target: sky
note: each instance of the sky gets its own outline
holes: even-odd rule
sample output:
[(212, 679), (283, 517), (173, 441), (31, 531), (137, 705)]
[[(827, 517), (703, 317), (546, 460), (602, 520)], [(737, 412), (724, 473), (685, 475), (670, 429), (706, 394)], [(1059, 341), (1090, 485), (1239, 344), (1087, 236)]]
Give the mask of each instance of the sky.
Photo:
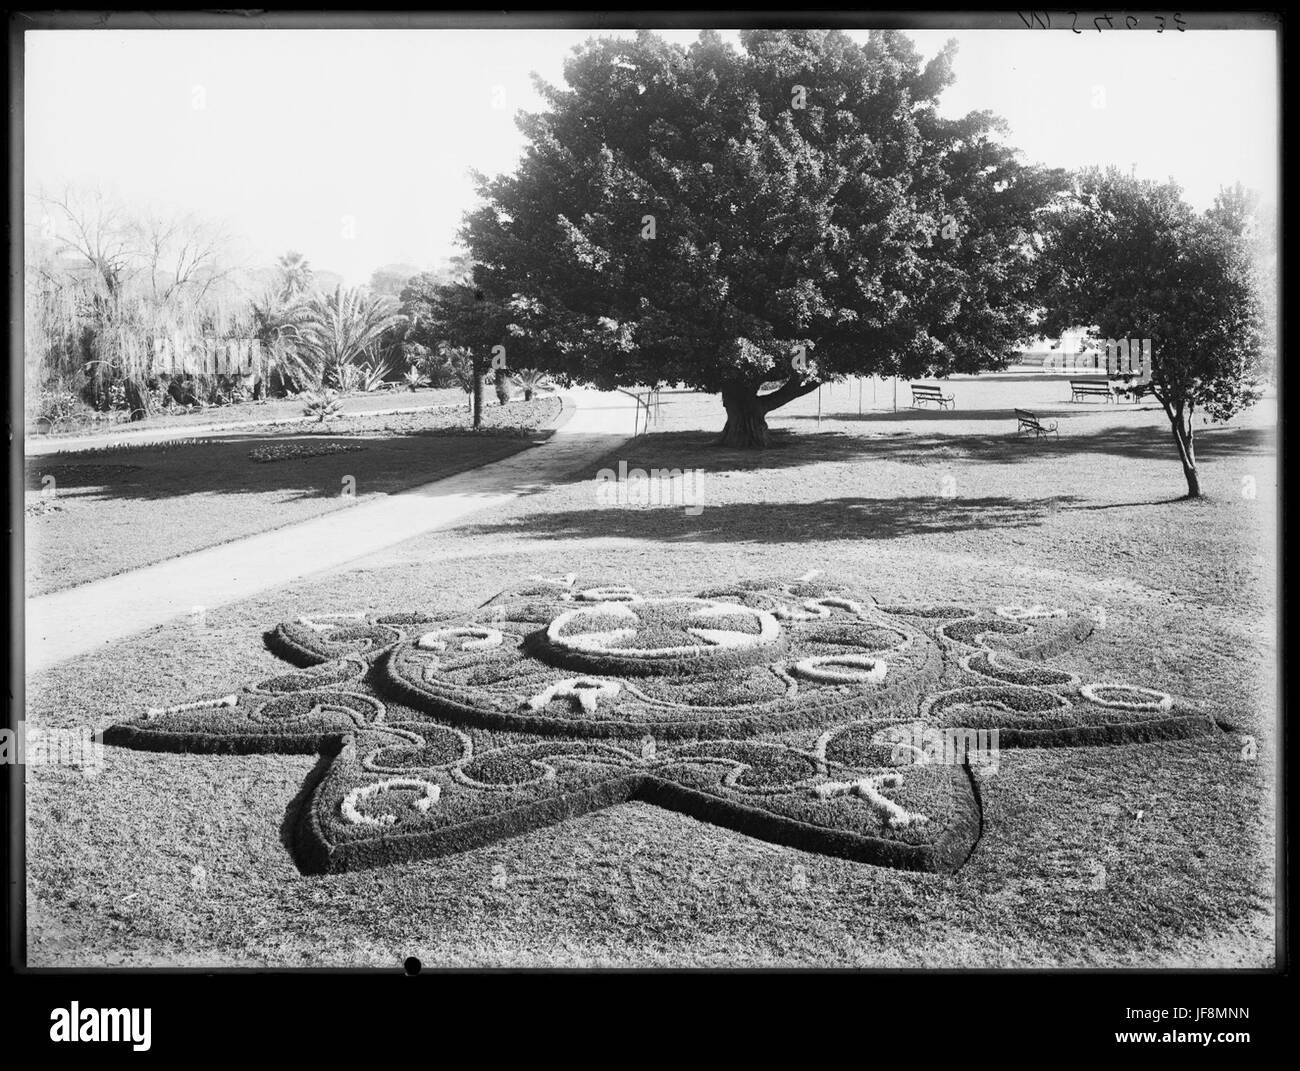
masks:
[[(573, 47), (599, 32), (580, 30), (39, 31), (25, 36), (25, 178), (27, 190), (97, 187), (152, 211), (192, 212), (223, 225), (241, 240), (237, 255), (248, 264), (268, 264), (287, 249), (301, 251), (315, 267), (340, 272), (349, 285), (364, 283), (376, 267), (394, 262), (433, 268), (455, 249), (455, 231), (475, 199), (470, 170), (493, 174), (512, 170), (524, 147), (513, 113), (541, 109), (529, 72), (557, 84)], [(942, 100), (945, 115), (988, 109), (1009, 121), (1009, 140), (1030, 161), (1059, 167), (1117, 164), (1145, 178), (1178, 180), (1194, 207), (1207, 208), (1219, 187), (1240, 181), (1276, 203), (1278, 115), (1275, 35), (1256, 31), (1066, 33), (1062, 31), (908, 31), (926, 57), (957, 38), (956, 81)], [(674, 29), (662, 36), (688, 45), (698, 32)]]

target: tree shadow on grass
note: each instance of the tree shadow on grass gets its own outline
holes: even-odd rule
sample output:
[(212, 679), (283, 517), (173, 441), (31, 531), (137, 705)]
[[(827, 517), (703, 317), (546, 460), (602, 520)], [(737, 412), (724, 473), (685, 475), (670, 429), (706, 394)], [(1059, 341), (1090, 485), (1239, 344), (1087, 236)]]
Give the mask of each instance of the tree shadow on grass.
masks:
[[(181, 446), (138, 445), (129, 449), (83, 454), (56, 454), (26, 459), (26, 487), (41, 491), (43, 475), (54, 475), (58, 493), (69, 492), (84, 500), (164, 500), (188, 495), (270, 493), (280, 502), (339, 497), (342, 478), (353, 476), (358, 494), (395, 493), (509, 456), (551, 433), (544, 429), (521, 435), (475, 433), (310, 434), (297, 430), (278, 435), (232, 434)], [(753, 451), (717, 447), (714, 432), (657, 432), (639, 436), (572, 475), (575, 480), (588, 479), (602, 468), (697, 468), (709, 473), (782, 470), (826, 462), (890, 461), (903, 464), (1004, 464), (1075, 458), (1083, 464), (1124, 464), (1125, 460), (1156, 459), (1177, 467), (1177, 455), (1168, 429), (1162, 426), (1110, 427), (1037, 440), (1015, 433), (1011, 412), (980, 411), (979, 418), (1006, 420), (1005, 429), (994, 434), (943, 434), (942, 424), (949, 414), (936, 418), (934, 431), (884, 430), (877, 434), (805, 433), (775, 428), (770, 449)], [(1275, 427), (1209, 427), (1197, 429), (1197, 457), (1210, 461), (1276, 452)], [(295, 444), (339, 444), (345, 452), (271, 462), (254, 462), (249, 455), (255, 447)]]
[[(716, 434), (701, 432), (655, 432), (638, 437), (596, 463), (592, 469), (615, 468), (621, 460), (631, 469), (699, 467), (707, 472), (778, 470), (819, 463), (879, 460), (905, 464), (962, 463), (1015, 464), (1074, 458), (1093, 466), (1100, 461), (1122, 466), (1126, 460), (1165, 460), (1176, 467), (1178, 458), (1171, 434), (1166, 426), (1108, 427), (1091, 432), (1039, 438), (1016, 434), (1014, 416), (1002, 414), (1007, 423), (1007, 433), (991, 435), (920, 433), (913, 430), (864, 435), (835, 432), (802, 433), (774, 428), (769, 449), (743, 450), (716, 446)], [(1196, 429), (1197, 459), (1211, 460), (1273, 454), (1277, 450), (1275, 427), (1206, 427)]]
[(762, 502), (707, 505), (693, 517), (681, 506), (644, 508), (630, 506), (534, 513), (493, 524), (472, 525), (461, 529), (467, 534), (494, 535), (513, 534), (546, 541), (611, 537), (670, 543), (773, 543), (851, 540), (888, 540), (907, 536), (977, 530), (1037, 527), (1062, 505), (1077, 501), (1072, 497), (1021, 500), (1002, 497), (962, 498), (925, 496), (904, 498), (848, 497), (811, 502)]
[[(530, 431), (526, 435), (428, 431), (382, 434), (338, 434), (297, 429), (280, 434), (231, 434), (176, 444), (136, 444), (126, 448), (38, 456), (25, 458), (25, 485), (28, 490), (41, 491), (51, 476), (55, 493), (75, 495), (81, 501), (165, 500), (192, 495), (270, 494), (278, 504), (310, 499), (339, 498), (344, 478), (351, 477), (357, 494), (391, 494), (508, 457), (551, 433), (547, 430)], [(313, 450), (329, 446), (334, 452), (266, 461), (253, 460), (252, 451), (265, 448), (302, 448)]]
[[(1079, 505), (1064, 505), (1062, 509), (1072, 511), (1103, 511), (1148, 506), (1166, 506), (1180, 503), (1197, 505), (1198, 501), (1190, 499), (1185, 495), (1168, 498), (1147, 500), (1138, 502), (1120, 502)], [(1208, 499), (1199, 500), (1208, 504)]]
[[(1010, 422), (1013, 427), (1016, 419), (1013, 406), (1003, 409), (945, 409), (928, 408), (914, 409), (901, 407), (896, 411), (880, 411), (859, 413), (855, 411), (823, 412), (819, 420), (852, 423), (878, 423), (883, 424), (920, 422), (937, 424), (994, 421)], [(1097, 415), (1119, 415), (1138, 412), (1159, 411), (1158, 407), (1103, 403), (1072, 403), (1061, 401), (1046, 406), (1041, 403), (1033, 403), (1023, 406), (1039, 416), (1052, 418)], [(778, 410), (772, 414), (773, 418), (795, 421), (818, 421), (817, 414), (795, 413), (782, 413)]]

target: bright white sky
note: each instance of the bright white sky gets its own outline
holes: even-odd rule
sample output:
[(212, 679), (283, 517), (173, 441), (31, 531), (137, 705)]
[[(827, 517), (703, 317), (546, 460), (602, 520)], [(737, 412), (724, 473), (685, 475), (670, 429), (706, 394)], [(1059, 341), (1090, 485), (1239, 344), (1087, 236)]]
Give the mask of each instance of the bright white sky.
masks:
[[(462, 214), (475, 200), (468, 170), (511, 171), (523, 146), (511, 114), (540, 107), (528, 72), (560, 83), (564, 57), (596, 31), (540, 30), (226, 31), (47, 31), (27, 34), (25, 112), (27, 189), (95, 184), (139, 205), (186, 211), (224, 222), (248, 243), (247, 256), (264, 265), (289, 248), (303, 252), (315, 267), (341, 272), (349, 284), (363, 283), (379, 265), (400, 262), (432, 267), (451, 251)], [(948, 115), (989, 108), (1009, 121), (1012, 142), (1030, 160), (1067, 168), (1093, 164), (1134, 166), (1141, 177), (1178, 180), (1195, 207), (1207, 208), (1219, 186), (1241, 181), (1276, 202), (1278, 112), (1274, 34), (1242, 31), (1167, 32), (1146, 32), (914, 31), (910, 35), (928, 57), (952, 36), (960, 41), (955, 83), (944, 99)], [(662, 35), (688, 44), (698, 33), (679, 29)]]

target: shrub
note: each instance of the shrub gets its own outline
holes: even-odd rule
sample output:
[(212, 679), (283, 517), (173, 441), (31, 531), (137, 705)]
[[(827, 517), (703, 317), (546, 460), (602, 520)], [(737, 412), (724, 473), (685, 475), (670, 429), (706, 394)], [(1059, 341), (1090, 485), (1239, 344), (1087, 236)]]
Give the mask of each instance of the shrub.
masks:
[(374, 361), (360, 365), (360, 387), (366, 392), (371, 392), (381, 387), (391, 372), (393, 367), (391, 361), (377, 359)]
[(532, 401), (536, 393), (554, 391), (556, 385), (546, 374), (539, 371), (526, 369), (518, 371), (513, 378), (514, 383), (523, 391), (525, 401)]
[(334, 390), (326, 388), (308, 393), (303, 412), (304, 416), (315, 416), (318, 422), (322, 422), (342, 411), (343, 405), (342, 401)]
[(504, 370), (497, 370), (492, 376), (495, 392), (498, 400), (501, 405), (505, 405), (511, 400), (510, 379)]
[(73, 391), (61, 386), (49, 386), (41, 388), (34, 415), (34, 423), (45, 424), (50, 432), (57, 431), (71, 423), (84, 413), (85, 406)]
[(355, 392), (361, 388), (364, 376), (362, 370), (355, 365), (345, 364), (336, 367), (331, 374), (335, 385), (339, 391), (345, 394)]

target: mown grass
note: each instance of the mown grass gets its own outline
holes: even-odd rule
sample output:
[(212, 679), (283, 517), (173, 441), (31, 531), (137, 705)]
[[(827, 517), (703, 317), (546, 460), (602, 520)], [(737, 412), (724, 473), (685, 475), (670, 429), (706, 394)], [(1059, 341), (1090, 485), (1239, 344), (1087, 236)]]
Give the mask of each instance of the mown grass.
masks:
[[(32, 964), (396, 965), (412, 954), (427, 965), (1182, 966), (1263, 966), (1273, 963), (1276, 676), (1276, 457), (1267, 409), (1203, 434), (1204, 502), (1179, 501), (1181, 474), (1160, 421), (1138, 411), (1072, 417), (1061, 445), (1011, 452), (1003, 435), (939, 421), (892, 442), (886, 422), (844, 421), (763, 458), (704, 449), (702, 428), (716, 424), (716, 402), (672, 431), (642, 439), (622, 453), (633, 467), (700, 465), (709, 472), (704, 510), (597, 508), (593, 481), (576, 481), (481, 514), (471, 527), (424, 536), (354, 565), (209, 613), (206, 628), (171, 625), (54, 669), (28, 686), (28, 718), (65, 727), (117, 720), (144, 708), (219, 693), (282, 666), (260, 646), (261, 629), (306, 611), (477, 605), (513, 578), (573, 571), (606, 582), (704, 589), (722, 578), (835, 571), (852, 575), (883, 602), (917, 599), (993, 605), (1044, 603), (1106, 610), (1106, 628), (1053, 664), (1096, 679), (1159, 687), (1210, 711), (1231, 729), (1218, 736), (1161, 744), (1003, 752), (997, 774), (982, 784), (985, 828), (971, 860), (951, 877), (902, 873), (773, 846), (638, 802), (447, 858), (321, 878), (299, 875), (284, 844), (295, 803), (318, 763), (313, 757), (175, 755), (106, 750), (106, 768), (94, 779), (64, 768), (27, 769), (28, 956)], [(1243, 474), (1254, 477), (1255, 498), (1242, 496)], [(954, 475), (956, 495), (942, 493), (941, 476)]]
[[(374, 496), (393, 493), (507, 457), (532, 446), (536, 433), (559, 413), (559, 400), (549, 399), (487, 409), (484, 430), (468, 435), (468, 414), (458, 410), (373, 417), (348, 413), (323, 425), (291, 429), (253, 428), (178, 445), (140, 445), (127, 449), (48, 455), (27, 460), (26, 577), (28, 595), (44, 594), (311, 518)], [(293, 445), (350, 447), (335, 454), (262, 462), (249, 455), (261, 447)], [(53, 476), (54, 497), (44, 495), (44, 477)]]

